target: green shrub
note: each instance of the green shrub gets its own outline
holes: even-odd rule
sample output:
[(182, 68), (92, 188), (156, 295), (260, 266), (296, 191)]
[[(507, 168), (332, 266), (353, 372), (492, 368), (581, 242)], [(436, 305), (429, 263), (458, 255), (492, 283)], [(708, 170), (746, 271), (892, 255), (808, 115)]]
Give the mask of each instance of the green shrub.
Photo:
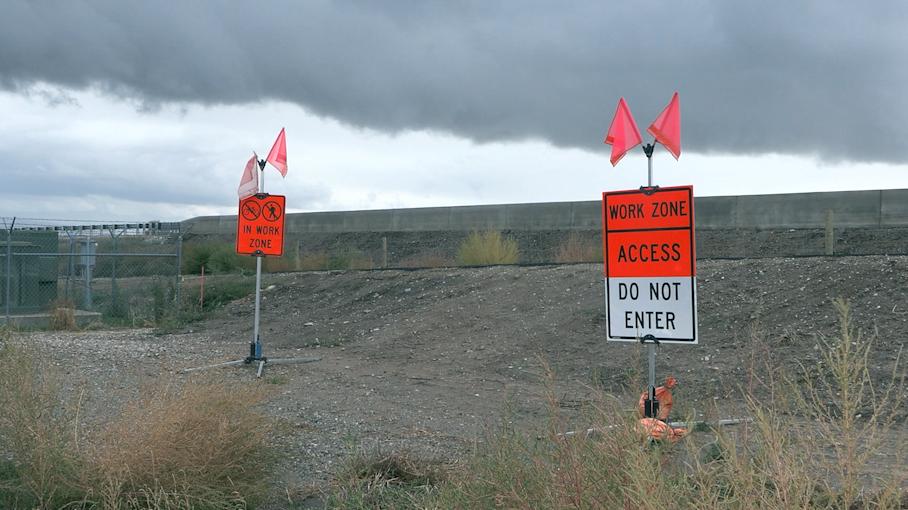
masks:
[(235, 246), (228, 243), (206, 242), (199, 243), (184, 243), (182, 252), (183, 262), (182, 273), (196, 275), (201, 273), (202, 266), (204, 266), (206, 274), (244, 272), (255, 271), (255, 257), (239, 255), (235, 252)]
[(181, 330), (190, 323), (204, 319), (210, 313), (235, 300), (243, 298), (255, 292), (255, 277), (245, 275), (219, 275), (205, 278), (204, 301), (202, 298), (201, 279), (196, 279), (192, 285), (182, 285), (179, 306), (174, 303), (173, 286), (157, 285), (150, 288), (152, 292), (154, 317), (150, 324), (155, 326), (155, 333), (160, 335), (173, 333)]
[[(251, 295), (255, 292), (255, 276), (225, 276), (208, 279), (205, 287), (204, 302), (201, 308), (204, 311), (212, 311), (232, 301)], [(186, 308), (191, 304), (196, 304), (201, 301), (200, 290), (197, 286), (184, 291), (184, 299)]]
[(208, 271), (209, 260), (215, 248), (215, 243), (184, 243), (182, 251), (182, 274), (200, 274), (204, 265)]
[(458, 252), (457, 261), (460, 265), (473, 266), (507, 264), (516, 264), (519, 259), (519, 252), (516, 240), (502, 236), (500, 232), (491, 230), (483, 232), (472, 232), (460, 246)]

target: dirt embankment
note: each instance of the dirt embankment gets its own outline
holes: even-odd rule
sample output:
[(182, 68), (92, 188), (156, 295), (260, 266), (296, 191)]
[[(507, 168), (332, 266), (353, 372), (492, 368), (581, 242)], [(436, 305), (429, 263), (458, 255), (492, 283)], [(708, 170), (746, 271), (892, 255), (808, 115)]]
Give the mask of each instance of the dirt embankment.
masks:
[[(343, 348), (344, 355), (398, 366), (401, 370), (473, 377), (514, 376), (510, 365), (524, 366), (523, 359), (539, 355), (548, 360), (561, 378), (603, 384), (606, 390), (619, 390), (639, 352), (633, 344), (605, 343), (603, 283), (599, 264), (537, 267), (504, 266), (474, 269), (437, 269), (413, 271), (306, 273), (273, 276), (263, 304), (263, 340), (272, 347), (321, 349), (325, 354)], [(700, 261), (698, 271), (699, 346), (667, 345), (659, 348), (658, 371), (663, 374), (669, 371), (682, 374), (692, 392), (724, 395), (732, 391), (754, 356), (770, 355), (784, 362), (816, 360), (822, 338), (838, 335), (839, 325), (832, 302), (837, 297), (850, 301), (855, 325), (869, 335), (878, 330), (873, 366), (885, 373), (908, 333), (908, 257), (876, 257), (806, 258), (729, 261)], [(233, 303), (205, 327), (216, 337), (251, 337), (251, 298)]]
[[(602, 265), (302, 273), (268, 276), (262, 311), (262, 337), (267, 357), (322, 356), (320, 363), (267, 367), (263, 382), (276, 390), (267, 410), (279, 423), (275, 440), (285, 454), (282, 467), (286, 484), (322, 481), (354, 443), (387, 450), (406, 449), (447, 459), (458, 458), (482, 437), (482, 431), (504, 415), (530, 425), (546, 415), (539, 358), (548, 362), (556, 372), (559, 404), (569, 410), (588, 397), (591, 386), (629, 395), (637, 391), (646, 363), (640, 346), (605, 342)], [(730, 414), (739, 411), (740, 386), (748, 384), (749, 367), (769, 359), (786, 366), (817, 361), (824, 338), (838, 334), (838, 321), (831, 301), (839, 296), (850, 301), (856, 327), (878, 338), (871, 354), (871, 375), (879, 382), (889, 375), (908, 334), (908, 257), (867, 256), (855, 257), (700, 261), (698, 269), (699, 345), (666, 345), (658, 349), (657, 377), (675, 374), (681, 381), (675, 405), (682, 412)], [(252, 297), (231, 303), (215, 317), (175, 335), (156, 337), (148, 331), (108, 331), (73, 333), (31, 333), (24, 336), (67, 373), (69, 384), (87, 384), (86, 414), (100, 421), (148, 380), (185, 380), (179, 369), (246, 356), (252, 328)], [(251, 367), (210, 370), (195, 376), (247, 381), (254, 376)]]

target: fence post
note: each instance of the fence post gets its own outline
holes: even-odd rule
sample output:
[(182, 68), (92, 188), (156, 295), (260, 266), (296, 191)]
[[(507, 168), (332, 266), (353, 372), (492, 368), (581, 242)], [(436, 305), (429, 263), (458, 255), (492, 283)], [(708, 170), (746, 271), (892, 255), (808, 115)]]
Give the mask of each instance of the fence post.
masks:
[(112, 240), (112, 252), (113, 254), (111, 268), (111, 301), (108, 313), (113, 313), (115, 314), (120, 311), (120, 307), (117, 282), (118, 241), (118, 235), (115, 235), (112, 227), (108, 229)]
[(5, 305), (6, 325), (11, 326), (10, 304), (11, 270), (12, 244), (12, 233), (16, 219), (14, 216), (8, 229), (7, 234), (6, 272), (5, 299)]
[(382, 268), (387, 269), (388, 267), (388, 240), (386, 236), (382, 236)]
[(69, 241), (69, 252), (67, 270), (67, 275), (65, 287), (65, 299), (72, 300), (74, 308), (76, 307), (76, 301), (74, 288), (75, 256), (75, 240), (72, 233), (69, 231), (65, 231)]
[(834, 217), (834, 213), (832, 209), (828, 209), (826, 214), (825, 235), (825, 255), (830, 256), (834, 255), (835, 247)]
[(82, 252), (83, 274), (84, 284), (84, 305), (87, 311), (93, 309), (92, 298), (92, 291), (91, 287), (92, 273), (93, 249), (91, 237), (91, 232), (90, 230), (88, 240), (84, 241), (84, 248)]
[(180, 298), (181, 294), (180, 283), (182, 260), (182, 234), (179, 234), (177, 238), (176, 255), (175, 280), (175, 290), (174, 294), (175, 304), (178, 310), (180, 305)]

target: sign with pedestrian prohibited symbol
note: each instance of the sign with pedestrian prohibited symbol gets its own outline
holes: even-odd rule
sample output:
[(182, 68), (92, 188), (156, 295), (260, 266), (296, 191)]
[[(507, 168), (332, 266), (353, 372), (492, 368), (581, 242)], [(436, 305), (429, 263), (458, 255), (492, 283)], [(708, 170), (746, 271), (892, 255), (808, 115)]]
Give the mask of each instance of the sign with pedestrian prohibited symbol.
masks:
[(260, 256), (281, 256), (283, 252), (284, 224), (285, 196), (260, 193), (242, 199), (239, 203), (239, 210), (237, 226), (236, 253), (241, 254)]

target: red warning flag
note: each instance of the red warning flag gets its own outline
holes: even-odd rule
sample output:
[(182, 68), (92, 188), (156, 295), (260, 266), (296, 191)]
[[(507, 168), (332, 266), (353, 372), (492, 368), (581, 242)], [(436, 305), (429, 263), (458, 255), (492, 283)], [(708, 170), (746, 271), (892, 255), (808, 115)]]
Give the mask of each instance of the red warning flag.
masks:
[(282, 128), (266, 160), (271, 164), (285, 177), (287, 172), (287, 153), (285, 135), (285, 130)]
[(612, 145), (612, 151), (610, 161), (613, 166), (617, 164), (627, 151), (642, 143), (642, 139), (636, 124), (626, 103), (623, 97), (619, 99), (617, 109), (604, 141), (604, 143)]
[(247, 163), (244, 170), (238, 190), (239, 199), (242, 199), (252, 195), (258, 193), (258, 173), (257, 156), (254, 152), (252, 158)]
[(680, 117), (680, 109), (679, 94), (675, 92), (669, 104), (649, 127), (647, 131), (655, 137), (655, 139), (668, 149), (677, 160), (680, 156), (681, 150)]

